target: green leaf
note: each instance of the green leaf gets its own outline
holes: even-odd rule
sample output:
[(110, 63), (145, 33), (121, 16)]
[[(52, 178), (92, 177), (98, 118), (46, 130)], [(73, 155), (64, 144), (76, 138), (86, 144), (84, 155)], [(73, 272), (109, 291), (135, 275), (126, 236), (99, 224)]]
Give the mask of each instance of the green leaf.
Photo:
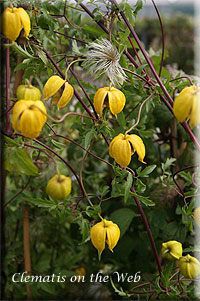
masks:
[(63, 143), (56, 141), (52, 139), (51, 142), (57, 149), (63, 149), (65, 145)]
[(141, 177), (147, 177), (151, 172), (152, 174), (152, 172), (156, 167), (156, 165), (151, 165), (147, 167), (143, 170), (142, 171), (139, 175)]
[(138, 13), (143, 7), (143, 0), (137, 0), (137, 2), (135, 6), (134, 15), (136, 16)]
[(133, 182), (133, 178), (132, 174), (128, 172), (128, 176), (125, 184), (125, 188), (124, 199), (124, 203), (126, 204), (129, 194), (131, 186)]
[(165, 163), (161, 163), (162, 169), (164, 173), (171, 165), (175, 165), (173, 163), (177, 160), (174, 158), (167, 158), (166, 162)]
[(8, 144), (12, 145), (17, 146), (19, 145), (15, 140), (8, 137), (4, 135), (3, 134), (3, 138)]
[(135, 193), (132, 193), (134, 196), (138, 198), (140, 202), (147, 206), (155, 206), (155, 203), (153, 201), (146, 197), (139, 195)]
[(95, 35), (95, 37), (97, 36), (106, 37), (107, 37), (107, 36), (104, 31), (96, 27), (87, 25), (85, 25), (81, 28), (84, 30), (90, 33)]
[(91, 130), (86, 134), (85, 139), (85, 146), (84, 144), (85, 149), (89, 149), (88, 148), (92, 139), (94, 135), (94, 130), (93, 129)]
[(85, 242), (86, 238), (87, 239), (89, 235), (89, 224), (87, 219), (83, 219), (80, 225), (81, 232), (82, 236), (82, 242)]
[(22, 174), (24, 174), (32, 176), (37, 176), (38, 174), (38, 169), (36, 165), (32, 162), (32, 160), (28, 154), (25, 150), (19, 148), (12, 151), (12, 156), (10, 156), (10, 160), (12, 165), (14, 165), (15, 169), (21, 173)]
[(136, 191), (136, 192), (143, 193), (146, 189), (146, 185), (139, 179), (137, 179), (134, 186)]
[(115, 211), (110, 215), (110, 220), (117, 224), (119, 226), (120, 230), (120, 237), (122, 237), (128, 228), (134, 217), (136, 215), (134, 211), (128, 208), (123, 208)]
[(30, 202), (35, 205), (39, 207), (48, 208), (53, 208), (51, 207), (55, 206), (57, 205), (51, 200), (46, 200), (38, 198), (27, 198), (26, 201)]
[(126, 120), (123, 112), (120, 112), (117, 116), (117, 120), (122, 129), (124, 129), (126, 126)]

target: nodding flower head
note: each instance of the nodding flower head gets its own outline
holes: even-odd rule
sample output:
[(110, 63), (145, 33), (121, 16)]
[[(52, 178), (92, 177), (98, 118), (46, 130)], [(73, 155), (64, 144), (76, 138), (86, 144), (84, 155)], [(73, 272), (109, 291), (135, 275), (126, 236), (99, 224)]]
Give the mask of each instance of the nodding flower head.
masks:
[(101, 253), (105, 248), (105, 242), (107, 243), (110, 250), (111, 251), (113, 252), (113, 249), (116, 245), (119, 239), (120, 235), (120, 230), (118, 226), (114, 223), (105, 219), (102, 220), (102, 221), (94, 225), (91, 229), (90, 234), (92, 243), (97, 250)]
[(193, 279), (198, 276), (200, 275), (200, 263), (198, 259), (188, 254), (185, 256), (183, 256), (179, 258), (178, 265), (180, 269), (180, 271), (184, 277), (188, 278)]
[(92, 73), (97, 75), (97, 77), (103, 75), (101, 74), (106, 74), (108, 77), (110, 81), (113, 86), (120, 85), (124, 84), (123, 83), (127, 78), (125, 73), (123, 69), (119, 63), (120, 58), (120, 54), (116, 48), (111, 42), (106, 39), (102, 39), (96, 41), (89, 44), (90, 49), (87, 54), (87, 58), (84, 64), (89, 67), (89, 68), (91, 72)]
[(64, 89), (59, 99), (57, 97), (53, 99), (53, 104), (57, 103), (57, 107), (60, 108), (65, 107), (69, 102), (73, 96), (74, 92), (74, 90), (73, 88), (67, 81), (56, 75), (52, 75), (47, 81), (44, 87), (43, 92), (44, 96), (44, 100), (48, 100), (50, 97), (54, 96), (58, 96), (58, 93), (62, 86)]
[(196, 126), (200, 124), (200, 87), (193, 85), (192, 86), (184, 88), (180, 93), (175, 99), (173, 106), (173, 111), (175, 116), (179, 122), (183, 122), (186, 118), (186, 120), (190, 120), (190, 126), (192, 129)]
[(145, 163), (143, 160), (145, 156), (145, 146), (141, 138), (138, 136), (134, 134), (128, 135), (123, 135), (121, 132), (118, 136), (114, 137), (109, 146), (109, 155), (120, 165), (126, 167), (130, 164), (131, 158), (135, 151), (138, 155), (139, 159), (141, 162)]
[(182, 244), (180, 242), (174, 241), (167, 241), (169, 242), (162, 243), (162, 248), (161, 250), (163, 258), (165, 258), (169, 260), (174, 260), (179, 259), (182, 255)]

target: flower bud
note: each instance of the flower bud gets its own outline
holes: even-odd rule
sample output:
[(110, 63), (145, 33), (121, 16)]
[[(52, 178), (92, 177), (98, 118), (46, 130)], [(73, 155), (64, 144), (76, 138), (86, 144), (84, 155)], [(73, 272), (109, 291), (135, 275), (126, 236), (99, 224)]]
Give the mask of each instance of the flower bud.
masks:
[(15, 131), (21, 131), (22, 135), (29, 138), (34, 138), (38, 137), (47, 119), (46, 114), (47, 114), (46, 109), (42, 101), (38, 100), (37, 101), (25, 100), (20, 100), (15, 103), (15, 104), (13, 108), (13, 116), (12, 125)]
[(165, 258), (169, 260), (173, 260), (178, 259), (182, 256), (182, 244), (180, 242), (174, 241), (169, 241), (165, 243), (162, 243), (162, 250), (161, 248), (162, 256)]
[(125, 105), (126, 99), (124, 93), (119, 90), (113, 87), (106, 87), (102, 88), (99, 88), (94, 97), (94, 106), (97, 113), (101, 116), (102, 116), (102, 112), (104, 107), (109, 107), (112, 114), (116, 116), (116, 115), (122, 111)]
[(71, 192), (71, 178), (66, 176), (62, 175), (55, 174), (48, 182), (46, 189), (46, 192), (52, 199), (57, 200), (65, 200)]
[(143, 160), (145, 156), (145, 148), (144, 144), (142, 140), (139, 136), (133, 134), (131, 135), (124, 135), (120, 133), (119, 135), (114, 138), (111, 142), (109, 146), (109, 155), (120, 165), (125, 167), (128, 166), (131, 160), (131, 157), (134, 153), (136, 151), (138, 155), (141, 162), (145, 163)]
[(185, 256), (179, 258), (178, 265), (180, 269), (180, 270), (184, 277), (192, 279), (200, 275), (200, 263), (197, 258), (190, 256), (189, 254)]
[(194, 85), (192, 85), (192, 86), (184, 88), (180, 93), (175, 99), (173, 106), (173, 110), (175, 116), (179, 122), (183, 122), (186, 119), (190, 119), (190, 125), (192, 129), (199, 124), (200, 124), (200, 88)]
[(103, 220), (92, 227), (90, 231), (90, 235), (92, 243), (96, 249), (100, 251), (101, 254), (104, 249), (105, 249), (105, 241), (108, 245), (110, 250), (113, 252), (113, 249), (116, 245), (119, 239), (120, 235), (120, 230), (118, 226), (111, 221), (109, 221), (105, 219), (103, 219)]
[(24, 100), (33, 100), (31, 101), (40, 100), (41, 98), (41, 93), (39, 89), (38, 88), (31, 85), (18, 85), (16, 93), (18, 101), (19, 100), (23, 99)]

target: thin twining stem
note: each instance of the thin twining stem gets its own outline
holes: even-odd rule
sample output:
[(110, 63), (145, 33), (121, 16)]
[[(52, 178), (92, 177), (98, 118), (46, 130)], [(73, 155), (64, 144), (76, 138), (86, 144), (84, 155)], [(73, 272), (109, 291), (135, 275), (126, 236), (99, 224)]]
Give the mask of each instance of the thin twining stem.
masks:
[(124, 68), (123, 69), (124, 71), (130, 73), (144, 81), (148, 84), (149, 84), (149, 81), (145, 78), (134, 72), (128, 69)]
[(77, 62), (83, 61), (86, 59), (77, 59), (75, 60), (74, 60), (70, 63), (68, 64), (65, 74), (65, 78), (67, 81), (67, 75), (68, 71), (73, 64)]
[[(113, 167), (113, 165), (107, 161), (96, 155), (88, 150), (78, 143), (68, 137), (57, 134), (53, 128), (47, 123), (46, 123), (49, 128), (51, 129), (54, 134), (53, 136), (55, 137), (62, 138), (67, 140), (71, 142), (72, 143), (85, 151), (89, 152), (87, 153), (89, 154), (95, 158), (103, 162), (111, 167)], [(48, 138), (53, 137), (51, 136), (46, 137)]]
[(146, 98), (142, 103), (140, 106), (138, 114), (138, 117), (136, 122), (130, 129), (125, 132), (125, 135), (129, 133), (131, 131), (139, 124), (140, 120), (141, 112), (143, 107), (146, 102), (152, 98), (155, 94), (155, 92), (154, 92)]
[(87, 200), (91, 207), (93, 207), (93, 204), (89, 198), (84, 186), (83, 181), (83, 179), (82, 174), (85, 161), (86, 160), (88, 156), (88, 152), (91, 148), (94, 142), (94, 139), (90, 144), (87, 150), (86, 149), (86, 153), (85, 153), (81, 163), (79, 175), (80, 181), (82, 185), (83, 189), (84, 187), (85, 196)]
[(177, 78), (173, 79), (170, 80), (170, 82), (182, 79), (186, 78), (190, 83), (192, 85), (193, 85), (193, 81), (192, 80), (189, 76), (185, 75), (183, 76), (181, 76)]
[(71, 115), (80, 116), (85, 118), (94, 119), (93, 117), (82, 114), (81, 114), (74, 112), (69, 112), (65, 114), (60, 118), (62, 119), (55, 119), (46, 113), (40, 108), (36, 105), (32, 104), (34, 105), (31, 105), (31, 107), (35, 107), (43, 114), (55, 123), (60, 123), (64, 121), (66, 117), (70, 116)]
[(72, 166), (63, 158), (58, 154), (50, 147), (46, 145), (40, 141), (35, 138), (32, 140), (35, 141), (35, 142), (43, 147), (52, 153), (56, 156), (69, 168), (76, 178), (82, 192), (83, 196), (85, 196), (85, 192), (83, 187), (78, 176)]
[(160, 67), (158, 75), (160, 76), (161, 75), (164, 59), (165, 43), (165, 37), (164, 30), (160, 14), (158, 9), (154, 1), (155, 0), (152, 0), (153, 5), (156, 11), (159, 21), (162, 35), (162, 52), (161, 56)]

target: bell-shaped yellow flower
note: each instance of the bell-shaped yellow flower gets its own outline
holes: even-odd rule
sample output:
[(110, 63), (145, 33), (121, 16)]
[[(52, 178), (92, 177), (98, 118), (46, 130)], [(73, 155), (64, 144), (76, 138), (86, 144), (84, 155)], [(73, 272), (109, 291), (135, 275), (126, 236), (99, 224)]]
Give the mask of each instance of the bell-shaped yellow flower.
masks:
[(114, 223), (105, 219), (102, 220), (102, 221), (96, 224), (92, 227), (90, 231), (90, 235), (92, 243), (96, 249), (100, 251), (100, 255), (105, 248), (105, 242), (108, 244), (110, 251), (114, 252), (113, 251), (113, 249), (116, 245), (119, 239), (120, 235), (120, 230), (118, 226)]
[(54, 75), (49, 78), (46, 83), (43, 90), (44, 100), (48, 100), (51, 97), (57, 94), (62, 86), (64, 86), (64, 90), (60, 98), (57, 102), (57, 107), (60, 108), (66, 106), (69, 102), (73, 96), (74, 90), (72, 86), (67, 82), (60, 77), (56, 75)]
[(46, 114), (47, 114), (46, 109), (42, 101), (20, 100), (15, 103), (15, 104), (13, 108), (13, 114), (12, 125), (14, 129), (14, 130), (18, 131), (19, 130), (22, 134), (24, 136), (30, 138), (34, 138), (38, 137), (47, 119)]
[(26, 11), (21, 7), (18, 8), (14, 7), (7, 7), (4, 11), (2, 15), (2, 19), (3, 25), (2, 23), (3, 30), (3, 34), (4, 34), (6, 38), (10, 39), (13, 43), (18, 37), (22, 29), (24, 29), (24, 37), (28, 38), (30, 31), (31, 27), (30, 18)]
[(120, 165), (125, 167), (128, 166), (131, 160), (131, 157), (134, 153), (136, 151), (138, 155), (141, 162), (145, 163), (143, 160), (145, 156), (145, 148), (144, 144), (142, 140), (139, 136), (133, 134), (129, 135), (124, 135), (120, 133), (119, 135), (114, 138), (111, 142), (109, 146), (109, 155)]
[(55, 174), (48, 182), (46, 189), (46, 193), (50, 196), (55, 200), (65, 200), (67, 197), (71, 192), (71, 178), (63, 175)]
[(124, 93), (119, 90), (113, 87), (106, 87), (102, 88), (99, 88), (94, 97), (94, 106), (97, 113), (101, 116), (102, 116), (102, 112), (104, 107), (109, 107), (112, 114), (116, 116), (116, 115), (122, 111), (125, 105), (126, 99)]
[(194, 210), (194, 212), (193, 217), (196, 224), (200, 227), (200, 206)]
[(182, 256), (182, 244), (180, 242), (174, 241), (167, 241), (169, 242), (162, 243), (162, 247), (161, 252), (163, 257), (169, 260), (173, 260), (178, 259)]
[(198, 87), (194, 85), (192, 85), (192, 86), (184, 88), (180, 93), (175, 99), (173, 106), (173, 111), (175, 116), (179, 122), (183, 122), (186, 118), (190, 120), (190, 126), (192, 129), (199, 124), (200, 124), (200, 87)]
[(179, 258), (178, 265), (180, 269), (180, 270), (184, 277), (192, 279), (200, 275), (200, 263), (198, 259), (194, 257), (193, 257), (188, 254), (189, 255), (184, 256)]

